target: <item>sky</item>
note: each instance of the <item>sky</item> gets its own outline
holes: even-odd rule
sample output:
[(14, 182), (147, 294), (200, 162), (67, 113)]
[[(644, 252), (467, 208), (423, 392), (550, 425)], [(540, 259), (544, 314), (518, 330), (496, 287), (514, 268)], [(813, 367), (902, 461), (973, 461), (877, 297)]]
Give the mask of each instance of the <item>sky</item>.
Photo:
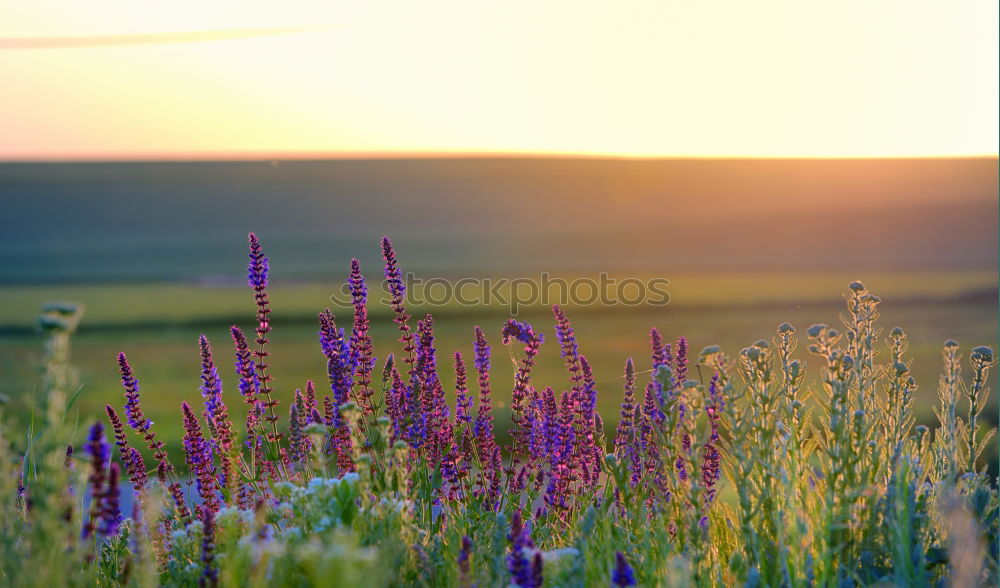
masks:
[(512, 0), (504, 2), (369, 0), (362, 2), (287, 0), (263, 3), (229, 1), (44, 0), (0, 3), (0, 159), (123, 158), (283, 155), (478, 153), (612, 155), (638, 157), (855, 157), (996, 155), (999, 147), (998, 4), (995, 0), (700, 1), (634, 0), (615, 2)]

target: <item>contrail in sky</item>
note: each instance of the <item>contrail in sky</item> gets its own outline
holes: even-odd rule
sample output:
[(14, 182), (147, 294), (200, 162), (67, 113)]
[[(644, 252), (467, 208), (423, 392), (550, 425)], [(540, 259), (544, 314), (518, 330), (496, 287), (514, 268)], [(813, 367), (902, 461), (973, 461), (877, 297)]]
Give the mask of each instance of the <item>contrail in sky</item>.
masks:
[(297, 26), (174, 32), (139, 34), (84, 36), (50, 37), (0, 38), (0, 50), (90, 48), (120, 46), (154, 45), (236, 40), (324, 31), (335, 28), (333, 25), (312, 25), (310, 26)]

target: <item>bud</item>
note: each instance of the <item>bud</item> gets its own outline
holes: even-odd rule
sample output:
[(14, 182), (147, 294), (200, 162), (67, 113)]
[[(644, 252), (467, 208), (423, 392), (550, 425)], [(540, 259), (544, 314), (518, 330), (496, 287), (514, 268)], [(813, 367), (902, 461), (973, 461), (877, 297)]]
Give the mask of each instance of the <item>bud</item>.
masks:
[(806, 333), (810, 337), (815, 337), (819, 336), (822, 331), (827, 328), (825, 324), (815, 324), (810, 326)]
[(971, 358), (974, 361), (980, 361), (986, 363), (992, 363), (993, 359), (993, 349), (987, 346), (975, 347), (972, 351)]

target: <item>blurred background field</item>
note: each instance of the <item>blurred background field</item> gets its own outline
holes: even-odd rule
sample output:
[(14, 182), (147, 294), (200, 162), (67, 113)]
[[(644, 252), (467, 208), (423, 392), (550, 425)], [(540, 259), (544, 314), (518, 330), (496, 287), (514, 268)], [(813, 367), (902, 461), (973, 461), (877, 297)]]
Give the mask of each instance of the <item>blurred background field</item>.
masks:
[[(847, 283), (858, 278), (883, 299), (882, 328), (903, 327), (910, 337), (920, 422), (931, 421), (942, 341), (953, 337), (966, 349), (997, 340), (997, 159), (855, 160), (724, 160), (506, 159), (452, 159), (44, 164), (0, 164), (0, 392), (8, 398), (8, 413), (24, 423), (38, 380), (41, 339), (32, 326), (42, 301), (75, 300), (88, 307), (72, 351), (84, 387), (77, 405), (82, 421), (95, 417), (104, 403), (122, 404), (114, 354), (126, 351), (142, 383), (145, 407), (171, 445), (179, 443), (179, 401), (199, 399), (197, 335), (205, 332), (214, 344), (232, 409), (236, 404), (228, 326), (235, 323), (250, 330), (254, 309), (244, 278), (246, 232), (257, 231), (272, 262), (274, 379), (282, 399), (312, 378), (323, 390), (325, 366), (317, 344), (315, 316), (342, 285), (351, 256), (358, 257), (374, 291), (382, 276), (378, 237), (392, 235), (403, 266), (423, 278), (534, 277), (543, 271), (566, 277), (612, 276), (669, 279), (670, 303), (664, 306), (567, 306), (584, 353), (595, 365), (606, 423), (616, 421), (624, 359), (631, 356), (648, 369), (647, 331), (655, 325), (669, 338), (688, 336), (693, 352), (717, 343), (731, 355), (789, 321), (802, 333), (811, 323), (837, 324)], [(472, 327), (481, 324), (492, 339), (497, 400), (505, 403), (513, 374), (510, 351), (499, 344), (499, 330), (509, 311), (503, 304), (467, 307), (455, 303), (412, 310), (435, 314), (439, 352), (471, 355)], [(536, 303), (518, 313), (547, 334), (535, 380), (538, 385), (566, 386), (548, 308)], [(371, 303), (377, 358), (399, 349), (387, 306)], [(350, 312), (334, 307), (342, 326), (349, 327)], [(800, 352), (815, 375), (816, 364), (801, 346)], [(995, 393), (988, 417), (997, 415)]]

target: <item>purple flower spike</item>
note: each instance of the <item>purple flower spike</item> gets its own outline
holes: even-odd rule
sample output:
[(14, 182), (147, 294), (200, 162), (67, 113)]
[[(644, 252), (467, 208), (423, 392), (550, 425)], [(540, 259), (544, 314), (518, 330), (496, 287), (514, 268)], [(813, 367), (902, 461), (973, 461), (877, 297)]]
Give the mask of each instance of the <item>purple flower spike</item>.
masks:
[(223, 400), (223, 389), (214, 360), (210, 343), (203, 333), (199, 338), (202, 372), (202, 385), (200, 389), (205, 402), (205, 417), (219, 447), (225, 452), (231, 451), (233, 445), (232, 426), (228, 413), (228, 409)]
[(544, 339), (542, 335), (535, 332), (531, 326), (527, 323), (509, 319), (502, 330), (502, 340), (504, 344), (508, 344), (515, 339), (525, 344), (525, 356), (520, 362), (515, 378), (515, 384), (513, 389), (511, 406), (514, 428), (512, 435), (515, 445), (515, 451), (523, 452), (526, 448), (525, 428), (525, 402), (530, 392), (530, 374), (541, 344)]
[(462, 588), (466, 588), (470, 586), (470, 559), (472, 547), (472, 540), (468, 535), (462, 536), (461, 546), (457, 560), (459, 571), (459, 582)]
[(271, 431), (266, 434), (268, 441), (277, 444), (280, 437), (277, 426), (278, 418), (275, 407), (280, 403), (271, 397), (272, 388), (270, 384), (272, 378), (268, 372), (270, 352), (266, 348), (271, 330), (270, 317), (271, 309), (267, 291), (269, 267), (268, 258), (263, 255), (261, 243), (255, 233), (249, 233), (249, 246), (248, 283), (254, 293), (254, 300), (257, 307), (256, 348), (252, 353), (254, 358), (258, 384), (257, 391), (267, 412), (263, 419), (271, 424)]
[(248, 266), (248, 284), (252, 289), (263, 291), (268, 286), (269, 262), (268, 258), (263, 255), (262, 248), (259, 238), (253, 232), (248, 235), (250, 251), (249, 256), (250, 260)]
[(616, 587), (625, 587), (638, 585), (632, 568), (624, 556), (622, 552), (618, 551), (615, 556), (615, 567), (612, 576), (612, 584)]
[(106, 486), (108, 463), (110, 455), (110, 447), (106, 441), (103, 424), (96, 422), (90, 428), (87, 441), (84, 447), (85, 452), (90, 456), (91, 466), (88, 478), (88, 485), (90, 490), (91, 502), (90, 514), (84, 524), (81, 536), (85, 540), (94, 534), (98, 518), (101, 514), (103, 498), (106, 494)]
[(475, 329), (476, 338), (474, 346), (475, 352), (475, 365), (478, 375), (479, 393), (479, 402), (474, 430), (480, 456), (490, 456), (495, 442), (493, 426), (494, 422), (490, 392), (490, 348), (482, 330), (478, 325)]
[(199, 494), (202, 499), (204, 508), (214, 511), (219, 510), (219, 503), (216, 491), (216, 482), (211, 449), (203, 436), (197, 419), (187, 402), (182, 402), (183, 421), (185, 432), (183, 441), (187, 463), (196, 480)]
[(526, 552), (534, 550), (534, 544), (530, 536), (530, 532), (524, 524), (520, 511), (515, 511), (512, 516), (509, 538), (510, 544), (510, 552), (507, 558), (507, 562), (512, 584), (521, 588), (539, 588), (541, 584), (541, 571), (540, 554), (536, 554), (537, 558), (529, 558)]
[(502, 330), (503, 344), (509, 344), (513, 338), (529, 346), (536, 344), (544, 343), (544, 337), (541, 333), (536, 333), (531, 325), (525, 322), (509, 319)]
[(682, 336), (677, 339), (677, 346), (675, 362), (676, 368), (675, 386), (682, 386), (686, 380), (687, 368), (688, 363), (687, 352), (688, 344), (686, 338)]
[[(127, 474), (137, 496), (143, 492), (147, 481), (147, 476), (144, 462), (140, 452), (128, 445), (123, 424), (120, 418), (111, 405), (106, 405), (105, 409), (112, 427), (115, 440), (121, 462), (125, 466)], [(70, 456), (72, 451), (70, 448)]]
[(127, 458), (125, 460), (126, 468), (128, 475), (137, 495), (143, 493), (148, 480), (146, 468), (142, 454), (135, 448), (129, 446)]
[(199, 584), (201, 586), (215, 587), (218, 583), (218, 570), (215, 564), (215, 513), (209, 509), (203, 509), (201, 516), (203, 528), (202, 553), (201, 557), (203, 569)]
[(631, 459), (630, 453), (635, 436), (635, 424), (633, 420), (635, 408), (635, 374), (633, 360), (628, 357), (625, 368), (624, 391), (621, 407), (620, 419), (618, 424), (614, 443), (615, 453), (619, 460)]
[(164, 479), (170, 475), (174, 470), (168, 459), (164, 444), (156, 438), (155, 434), (151, 429), (152, 421), (145, 417), (140, 404), (139, 384), (129, 363), (124, 353), (118, 353), (118, 363), (126, 398), (125, 409), (129, 426), (142, 436), (147, 446), (151, 451), (164, 472)]
[(124, 353), (119, 353), (118, 358), (119, 368), (126, 401), (125, 408), (129, 426), (142, 435), (148, 430), (152, 423), (149, 419), (145, 418), (140, 404), (139, 383)]
[(109, 470), (107, 487), (100, 500), (100, 512), (97, 532), (103, 537), (107, 538), (115, 535), (122, 521), (120, 510), (119, 490), (120, 470), (118, 463), (111, 463)]
[(231, 326), (231, 333), (235, 348), (235, 364), (236, 371), (239, 376), (238, 390), (244, 402), (248, 407), (248, 413), (245, 420), (246, 436), (245, 444), (250, 447), (259, 431), (261, 417), (263, 413), (263, 407), (258, 398), (259, 388), (259, 381), (256, 374), (256, 369), (246, 337), (237, 326)]
[(405, 298), (406, 288), (391, 241), (387, 235), (382, 238), (382, 249), (385, 262), (385, 281), (391, 297), (390, 305), (394, 312), (394, 321), (397, 325), (401, 335), (399, 339), (403, 346), (403, 360), (411, 372), (414, 368), (415, 358), (414, 354), (415, 350), (414, 337), (409, 325), (410, 316), (405, 309)]
[(471, 412), (473, 402), (468, 390), (467, 383), (467, 375), (465, 363), (460, 352), (455, 352), (454, 357), (454, 368), (456, 376), (456, 407), (455, 418), (456, 422), (465, 423), (471, 423), (472, 419)]
[(560, 344), (561, 354), (565, 361), (569, 374), (575, 401), (580, 402), (580, 394), (582, 393), (583, 379), (581, 372), (579, 352), (573, 328), (568, 318), (559, 305), (553, 305), (553, 312), (556, 319), (556, 330), (557, 338)]
[(367, 287), (357, 259), (352, 259), (348, 283), (350, 287), (354, 309), (354, 323), (350, 340), (350, 354), (354, 364), (357, 368), (359, 390), (357, 399), (359, 404), (367, 414), (374, 414), (372, 399), (374, 391), (371, 387), (374, 363), (372, 342), (369, 333), (369, 320), (366, 306), (367, 300)]

